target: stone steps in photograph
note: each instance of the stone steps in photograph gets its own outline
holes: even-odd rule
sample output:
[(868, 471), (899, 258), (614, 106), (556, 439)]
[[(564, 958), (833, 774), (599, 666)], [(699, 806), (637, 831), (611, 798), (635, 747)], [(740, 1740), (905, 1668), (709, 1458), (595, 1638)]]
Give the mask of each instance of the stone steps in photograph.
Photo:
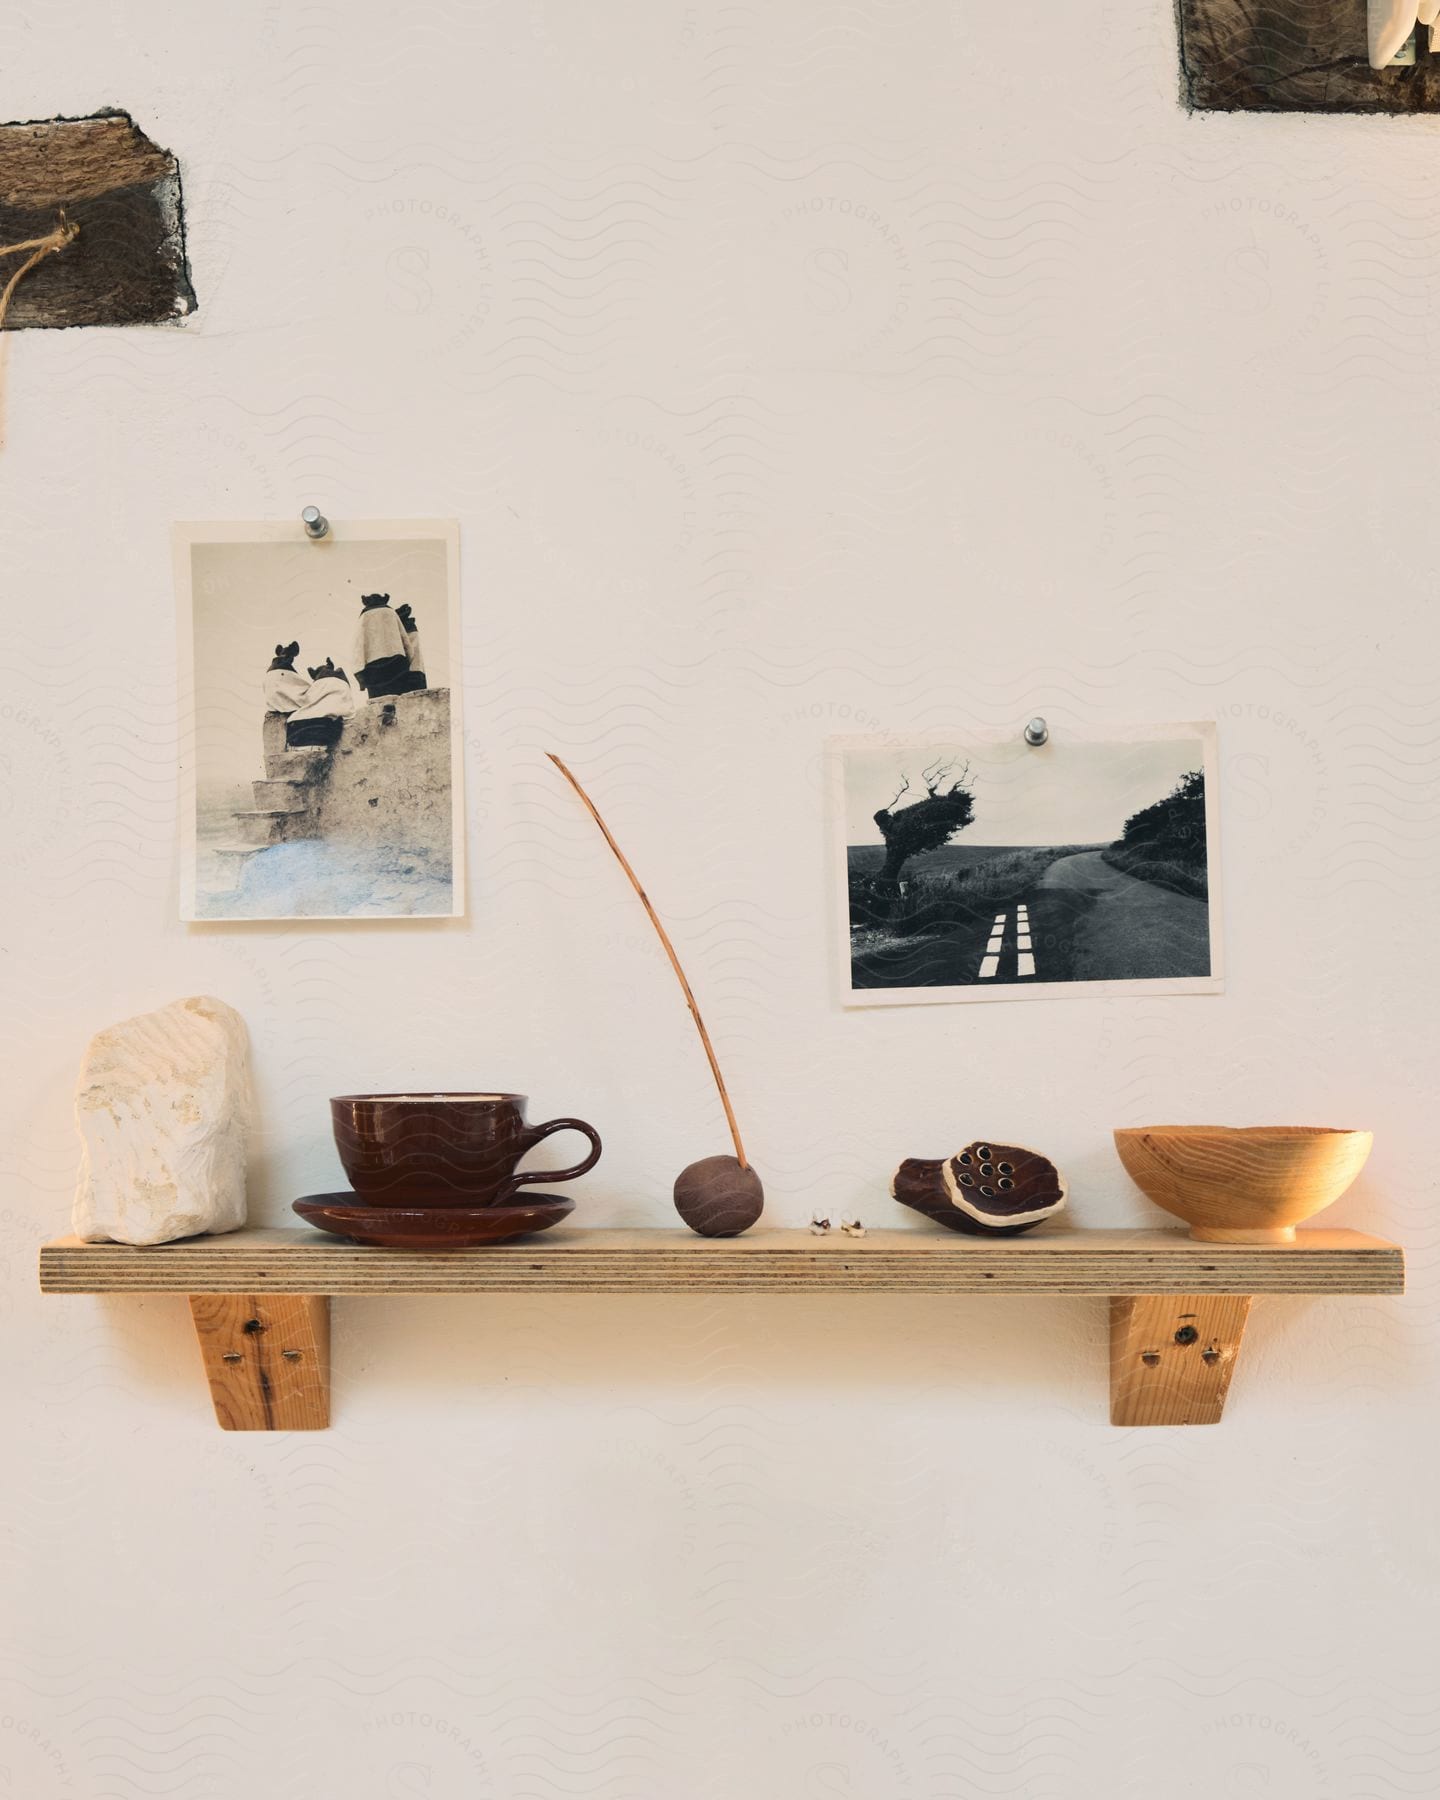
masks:
[(289, 747), (286, 742), (286, 721), (283, 713), (267, 713), (263, 726), (264, 777), (251, 781), (255, 807), (234, 813), (244, 844), (254, 849), (320, 836), (316, 804), (330, 770), (332, 751), (324, 746)]
[(288, 747), (285, 740), (285, 715), (272, 712), (265, 717), (263, 740), (266, 779), (310, 781), (323, 779), (332, 753), (325, 746)]
[(248, 842), (256, 847), (263, 847), (318, 835), (314, 816), (309, 809), (254, 809), (236, 812), (234, 816)]
[(216, 891), (232, 893), (240, 886), (248, 860), (260, 854), (264, 846), (234, 842), (209, 846), (210, 853), (216, 860), (216, 868), (224, 874), (223, 883), (217, 883)]
[(261, 810), (278, 810), (301, 811), (309, 810), (314, 781), (301, 778), (284, 777), (256, 779), (251, 782), (255, 807)]

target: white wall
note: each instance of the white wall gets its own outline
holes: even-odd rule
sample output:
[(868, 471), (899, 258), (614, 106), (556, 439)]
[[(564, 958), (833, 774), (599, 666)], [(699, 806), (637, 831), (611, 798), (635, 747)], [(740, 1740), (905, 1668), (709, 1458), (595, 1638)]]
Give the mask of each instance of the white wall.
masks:
[[(1192, 1795), (1387, 1800), (1440, 1786), (1440, 1731), (1427, 1694), (1439, 1584), (1433, 1219), (1436, 446), (1440, 184), (1431, 122), (1183, 116), (1168, 2), (1092, 0), (1066, 14), (911, 0), (643, 3), (105, 5), (69, 0), (0, 23), (7, 118), (123, 106), (183, 160), (198, 313), (183, 330), (17, 334), (7, 340), (2, 563), (10, 611), (1, 743), (9, 990), (1, 1130), (8, 1645), (0, 1672), (0, 1792), (46, 1800), (217, 1795), (927, 1800)], [(325, 1097), (393, 1085), (503, 1083), (599, 1123), (608, 1153), (582, 1187), (584, 1220), (666, 1223), (675, 1170), (726, 1142), (686, 1016), (632, 899), (542, 750), (588, 777), (688, 954), (779, 1222), (827, 1205), (889, 1223), (888, 1168), (980, 1133), (1037, 1142), (1070, 1172), (1080, 1223), (1150, 1218), (1109, 1148), (1111, 1126), (1181, 1118), (1371, 1124), (1371, 1168), (1331, 1216), (1408, 1242), (1411, 1298), (1260, 1305), (1224, 1426), (1190, 1433), (1106, 1427), (1104, 1306), (1080, 1301), (534, 1299), (337, 1302), (336, 1429), (317, 1437), (222, 1436), (213, 1425), (182, 1299), (40, 1299), (34, 1245), (65, 1227), (76, 1158), (69, 1093), (85, 1038), (102, 1024), (195, 990), (220, 994), (249, 1019), (264, 1104), (253, 1196), (262, 1221), (337, 1179)], [(289, 517), (310, 501), (332, 514), (462, 518), (472, 912), (451, 928), (183, 928), (177, 921), (170, 519)], [(1226, 997), (842, 1012), (831, 999), (818, 745), (829, 730), (1018, 724), (1038, 710), (1053, 728), (1214, 713), (1221, 719), (1230, 983)]]

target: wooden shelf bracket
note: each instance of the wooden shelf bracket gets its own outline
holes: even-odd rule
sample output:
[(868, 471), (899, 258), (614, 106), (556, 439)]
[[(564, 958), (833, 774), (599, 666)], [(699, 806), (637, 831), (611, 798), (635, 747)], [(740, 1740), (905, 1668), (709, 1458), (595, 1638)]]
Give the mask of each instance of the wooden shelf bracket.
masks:
[(326, 1296), (269, 1294), (261, 1295), (191, 1294), (190, 1306), (217, 1420), (225, 1430), (325, 1429), (329, 1424), (330, 1366), (330, 1304)]
[(1165, 1294), (1118, 1298), (1110, 1300), (1110, 1420), (1116, 1426), (1210, 1424), (1221, 1419), (1252, 1299), (1246, 1296)]

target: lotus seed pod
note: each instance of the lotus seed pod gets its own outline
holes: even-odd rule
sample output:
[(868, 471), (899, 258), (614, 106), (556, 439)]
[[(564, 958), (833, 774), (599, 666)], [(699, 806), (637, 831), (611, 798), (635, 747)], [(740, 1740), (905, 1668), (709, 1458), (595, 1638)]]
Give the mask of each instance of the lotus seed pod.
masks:
[(743, 1233), (760, 1217), (764, 1202), (763, 1186), (754, 1168), (741, 1165), (737, 1158), (726, 1154), (704, 1158), (684, 1168), (674, 1184), (674, 1203), (683, 1221), (697, 1234), (708, 1237), (732, 1237)]
[(893, 1198), (952, 1230), (980, 1235), (1015, 1235), (1041, 1223), (1063, 1209), (1069, 1188), (1051, 1161), (1031, 1150), (982, 1140), (971, 1143), (954, 1156), (944, 1160), (906, 1159), (895, 1172), (890, 1189)]

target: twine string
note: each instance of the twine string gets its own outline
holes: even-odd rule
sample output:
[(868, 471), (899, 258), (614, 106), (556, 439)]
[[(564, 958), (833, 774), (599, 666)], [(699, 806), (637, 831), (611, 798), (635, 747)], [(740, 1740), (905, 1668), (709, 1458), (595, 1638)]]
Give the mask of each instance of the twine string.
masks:
[(63, 211), (58, 213), (56, 226), (44, 236), (0, 247), (0, 259), (27, 251), (31, 253), (26, 260), (14, 273), (0, 292), (0, 329), (4, 329), (4, 324), (11, 299), (18, 285), (29, 272), (48, 256), (64, 249), (79, 235), (79, 227), (69, 220)]

